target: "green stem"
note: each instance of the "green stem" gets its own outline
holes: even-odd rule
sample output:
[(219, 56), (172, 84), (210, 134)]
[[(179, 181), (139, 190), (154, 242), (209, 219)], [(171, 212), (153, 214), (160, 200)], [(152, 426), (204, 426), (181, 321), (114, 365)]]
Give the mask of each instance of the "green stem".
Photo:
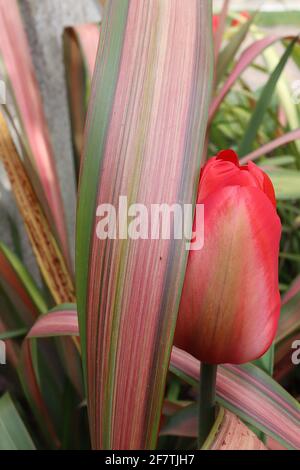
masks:
[(199, 421), (198, 444), (198, 448), (201, 449), (204, 443), (210, 432), (215, 421), (216, 392), (216, 386), (217, 366), (203, 363), (202, 362), (200, 372), (199, 397)]

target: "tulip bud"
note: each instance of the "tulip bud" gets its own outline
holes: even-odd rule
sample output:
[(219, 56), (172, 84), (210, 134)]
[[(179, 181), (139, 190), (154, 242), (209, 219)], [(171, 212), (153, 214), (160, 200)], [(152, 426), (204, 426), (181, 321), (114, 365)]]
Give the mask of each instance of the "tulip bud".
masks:
[(201, 361), (209, 364), (232, 363), (236, 364), (249, 362), (261, 356), (269, 349), (275, 336), (280, 312), (280, 297), (278, 285), (278, 263), (281, 223), (276, 211), (276, 202), (273, 186), (268, 176), (251, 161), (245, 166), (240, 166), (236, 154), (230, 150), (221, 152), (209, 161), (202, 170), (198, 195), (198, 203), (204, 204), (204, 247), (198, 251), (190, 251), (179, 311), (175, 335), (175, 345), (187, 351)]

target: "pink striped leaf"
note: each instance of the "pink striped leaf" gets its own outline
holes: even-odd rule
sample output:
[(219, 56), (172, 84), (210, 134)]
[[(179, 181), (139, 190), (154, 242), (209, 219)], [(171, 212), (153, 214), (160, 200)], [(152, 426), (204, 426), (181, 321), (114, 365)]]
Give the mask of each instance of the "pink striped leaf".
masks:
[(235, 415), (229, 411), (221, 407), (219, 408), (215, 423), (201, 450), (267, 450), (267, 449), (254, 433)]
[(77, 175), (79, 174), (80, 163), (80, 159), (83, 148), (83, 135), (91, 84), (95, 63), (100, 34), (100, 26), (96, 24), (84, 24), (66, 28), (64, 32), (64, 53), (69, 103), (70, 114), (72, 129), (72, 135), (75, 158), (75, 167)]
[[(254, 426), (261, 431), (277, 440), (287, 448), (294, 449), (300, 449), (299, 425), (300, 421), (300, 404), (267, 374), (252, 364), (241, 366), (222, 366), (218, 368), (217, 387), (217, 401), (243, 420)], [(199, 361), (185, 352), (173, 347), (170, 366), (171, 371), (194, 386), (198, 385), (200, 365)], [(173, 426), (184, 426), (184, 430), (188, 428), (189, 436), (197, 436), (197, 413), (191, 408), (178, 412), (182, 414), (173, 417), (164, 433), (172, 432), (176, 432)], [(190, 425), (184, 423), (185, 419), (184, 412)]]
[[(299, 426), (300, 414), (299, 404), (279, 385), (267, 374), (251, 364), (245, 366), (223, 366), (219, 368), (217, 383), (217, 396), (218, 402), (243, 420), (251, 424), (274, 439), (286, 448), (300, 448), (300, 442), (297, 430)], [(60, 306), (55, 313), (50, 313), (38, 321), (29, 334), (30, 337), (65, 335), (78, 335), (78, 321), (75, 304), (66, 306)], [(164, 401), (164, 415), (172, 415), (179, 410), (161, 430), (160, 435), (180, 435), (190, 437), (197, 437), (197, 405), (180, 402), (176, 404)], [(200, 365), (199, 361), (180, 349), (174, 347), (171, 356), (170, 371), (197, 388)]]
[(78, 316), (77, 315), (76, 306), (71, 304), (67, 304), (58, 307), (51, 312), (39, 318), (34, 325), (28, 334), (28, 338), (38, 338), (60, 336), (79, 336)]
[(266, 445), (269, 450), (280, 450), (280, 451), (284, 450), (288, 450), (275, 440), (270, 437), (269, 436), (266, 440)]
[(213, 66), (211, 2), (172, 0), (125, 0), (109, 2), (105, 10), (87, 125), (83, 165), (81, 175), (77, 224), (77, 293), (80, 333), (87, 390), (92, 445), (94, 449), (152, 449), (156, 445), (167, 372), (187, 256), (185, 240), (132, 240), (119, 238), (115, 240), (100, 240), (96, 234), (97, 221), (96, 212), (99, 204), (110, 204), (118, 211), (120, 195), (127, 197), (128, 206), (134, 203), (144, 204), (150, 209), (150, 204), (194, 203), (207, 120)]
[(51, 221), (56, 229), (65, 254), (68, 253), (64, 214), (60, 189), (54, 162), (53, 150), (51, 145), (41, 98), (32, 62), (27, 38), (23, 26), (17, 0), (0, 0), (0, 53), (2, 69), (8, 90), (12, 92), (19, 120), (19, 124), (22, 130), (23, 143), (32, 165), (40, 181), (39, 188), (43, 190), (43, 197), (41, 202), (47, 201), (47, 208), (43, 208), (47, 214), (50, 209)]
[(100, 24), (84, 24), (82, 25), (77, 25), (72, 27), (66, 28), (65, 33), (67, 35), (73, 36), (73, 40), (76, 42), (82, 56), (81, 57), (82, 61), (83, 61), (90, 79), (90, 81), (93, 75), (96, 59), (100, 36)]
[(253, 161), (264, 155), (268, 154), (282, 146), (294, 141), (300, 140), (300, 129), (297, 129), (285, 134), (260, 147), (244, 157), (240, 161), (241, 164), (245, 164), (249, 161)]

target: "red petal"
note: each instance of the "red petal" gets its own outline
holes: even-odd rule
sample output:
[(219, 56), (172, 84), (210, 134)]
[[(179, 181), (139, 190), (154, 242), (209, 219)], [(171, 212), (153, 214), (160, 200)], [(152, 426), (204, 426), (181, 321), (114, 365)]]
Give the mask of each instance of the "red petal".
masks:
[(175, 344), (200, 360), (209, 363), (244, 363), (255, 359), (262, 355), (273, 341), (277, 327), (280, 308), (280, 297), (278, 289), (278, 257), (281, 228), (280, 221), (274, 208), (263, 191), (252, 187), (227, 187), (211, 194), (205, 201), (205, 244), (203, 250), (190, 252), (189, 260), (184, 284), (175, 336)]
[(275, 208), (276, 208), (276, 198), (274, 188), (271, 180), (267, 174), (265, 172), (264, 175), (264, 191), (267, 196), (268, 196)]
[(233, 150), (229, 149), (225, 150), (223, 150), (219, 152), (216, 158), (219, 159), (226, 161), (230, 161), (236, 165), (239, 166), (239, 160), (237, 155)]
[(268, 175), (261, 170), (257, 165), (250, 161), (247, 165), (248, 168), (250, 173), (257, 179), (258, 185), (265, 193), (269, 198), (274, 206), (275, 208), (276, 206), (276, 200), (274, 188), (272, 183)]
[(225, 154), (232, 151), (225, 151), (220, 153), (217, 157), (211, 158), (202, 171), (198, 197), (198, 202), (201, 202), (213, 192), (221, 189), (227, 186), (246, 186), (261, 187), (263, 190), (263, 175), (260, 182), (257, 178), (253, 173), (247, 171), (240, 171), (243, 169), (248, 171), (248, 167), (240, 167), (233, 161), (234, 157), (231, 153)]

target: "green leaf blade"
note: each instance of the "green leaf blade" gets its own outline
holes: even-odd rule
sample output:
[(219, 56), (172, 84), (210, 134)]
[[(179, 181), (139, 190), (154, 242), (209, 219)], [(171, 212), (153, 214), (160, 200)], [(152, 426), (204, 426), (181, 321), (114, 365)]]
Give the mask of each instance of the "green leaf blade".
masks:
[(6, 394), (0, 398), (0, 450), (35, 450), (35, 446), (19, 414), (13, 403), (9, 394)]
[(263, 120), (265, 113), (269, 106), (276, 87), (278, 81), (291, 54), (293, 50), (294, 46), (298, 39), (297, 36), (289, 45), (283, 55), (280, 61), (275, 69), (271, 75), (267, 83), (263, 89), (262, 93), (256, 105), (255, 111), (253, 113), (238, 151), (240, 157), (244, 156), (251, 152), (253, 145), (255, 139), (259, 128)]

